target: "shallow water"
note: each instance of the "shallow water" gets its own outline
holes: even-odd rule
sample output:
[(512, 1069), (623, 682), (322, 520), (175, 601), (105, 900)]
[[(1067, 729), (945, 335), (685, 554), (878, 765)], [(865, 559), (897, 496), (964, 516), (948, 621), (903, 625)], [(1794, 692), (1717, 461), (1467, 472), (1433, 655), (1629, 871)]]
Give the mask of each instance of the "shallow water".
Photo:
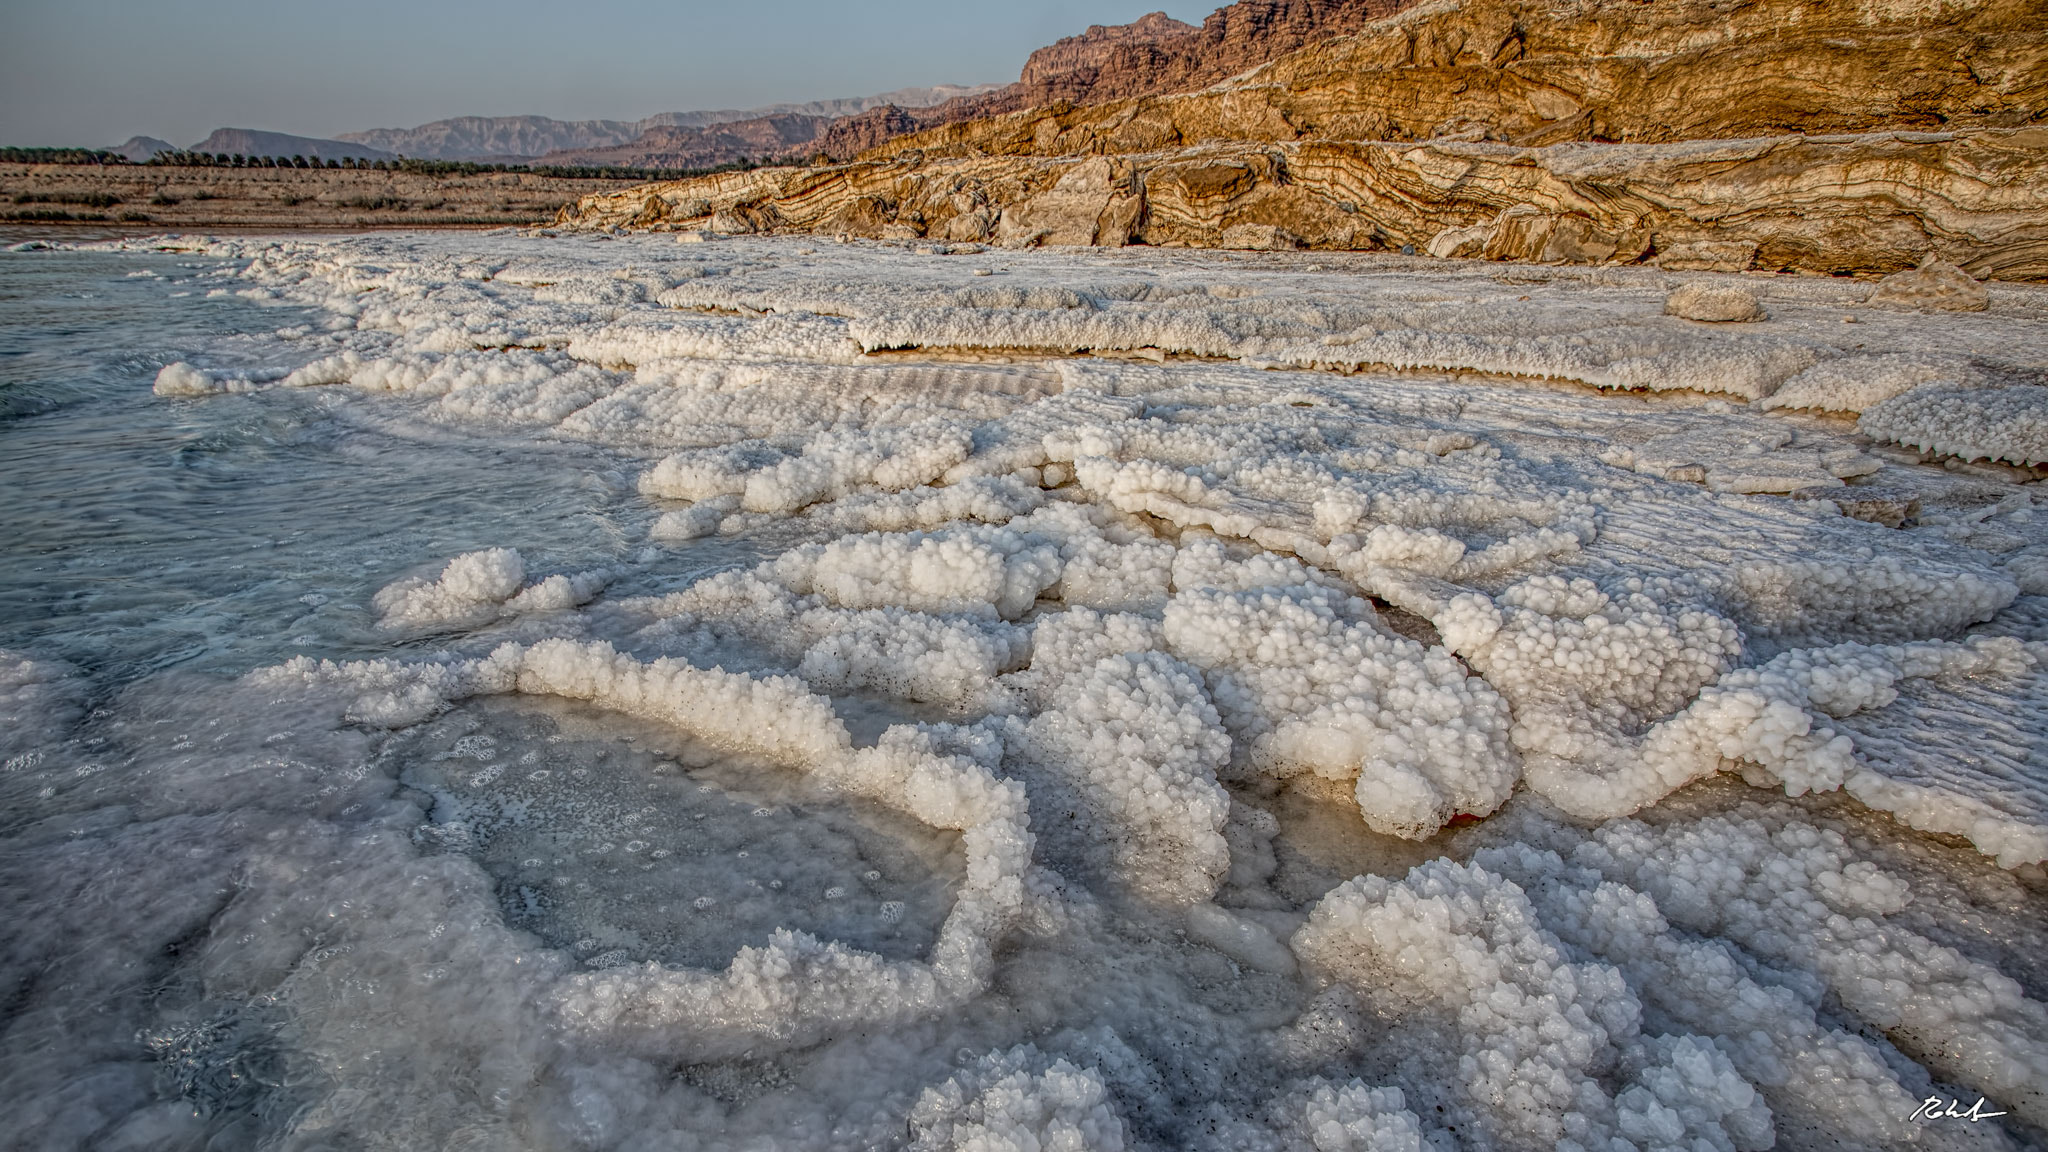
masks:
[(649, 962), (723, 968), (741, 947), (764, 945), (778, 927), (806, 931), (897, 960), (918, 958), (931, 951), (960, 871), (957, 835), (935, 831), (879, 806), (828, 796), (795, 773), (716, 750), (668, 729), (563, 701), (472, 705), (410, 730), (382, 750), (399, 780), (434, 797), (417, 838), (426, 849), (469, 854), (492, 876), (507, 922), (597, 968)]
[[(154, 398), (149, 386), (162, 365), (183, 358), (245, 373), (296, 365), (305, 355), (273, 334), (310, 320), (300, 309), (206, 296), (224, 263), (171, 255), (0, 252), (0, 518), (0, 646), (65, 660), (90, 674), (101, 691), (172, 666), (236, 675), (299, 653), (338, 658), (388, 650), (363, 606), (373, 591), (406, 572), (488, 545), (521, 547), (537, 572), (620, 564), (627, 572), (620, 589), (653, 591), (695, 576), (689, 565), (652, 574), (634, 566), (651, 512), (631, 491), (629, 461), (589, 447), (414, 439), (382, 430), (348, 398), (327, 390), (284, 390), (195, 402)], [(703, 548), (708, 566), (729, 564), (713, 544)]]

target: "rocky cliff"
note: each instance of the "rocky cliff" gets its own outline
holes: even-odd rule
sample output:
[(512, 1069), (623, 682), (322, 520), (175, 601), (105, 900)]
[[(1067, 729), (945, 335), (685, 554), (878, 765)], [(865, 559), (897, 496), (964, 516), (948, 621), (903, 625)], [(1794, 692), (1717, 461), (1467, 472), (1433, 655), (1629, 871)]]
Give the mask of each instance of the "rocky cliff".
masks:
[(1080, 35), (1063, 38), (1032, 53), (1021, 73), (1019, 83), (1028, 86), (1057, 82), (1062, 78), (1085, 73), (1098, 73), (1106, 67), (1113, 67), (1120, 48), (1154, 52), (1162, 42), (1173, 41), (1198, 31), (1197, 27), (1174, 19), (1162, 12), (1153, 12), (1130, 24), (1110, 26), (1093, 25)]
[(539, 158), (535, 163), (570, 166), (602, 166), (647, 169), (688, 169), (716, 167), (743, 157), (759, 158), (784, 157), (811, 144), (831, 119), (823, 116), (787, 114), (716, 124), (705, 127), (656, 127), (625, 144), (610, 147), (556, 151)]
[(1273, 60), (1306, 45), (1358, 31), (1373, 20), (1400, 11), (1415, 0), (1239, 0), (1212, 13), (1198, 29), (1156, 11), (1129, 25), (1097, 26), (1033, 52), (1016, 83), (996, 90), (946, 101), (920, 109), (876, 108), (840, 120), (819, 137), (818, 149), (827, 156), (844, 159), (923, 129), (972, 121), (1060, 102), (1082, 105), (1199, 88)]
[(887, 142), (848, 164), (762, 171), (589, 198), (564, 214), (570, 225), (813, 231), (959, 242), (1360, 248), (1407, 247), (1432, 255), (1575, 262), (1651, 262), (1673, 268), (1777, 268), (1829, 273), (1897, 271), (1932, 251), (1983, 276), (2048, 277), (2048, 0), (1858, 3), (1835, 0), (1593, 0), (1565, 5), (1533, 0), (1469, 0), (1429, 4), (1288, 54), (1206, 90), (1079, 105), (1068, 101), (930, 129)]

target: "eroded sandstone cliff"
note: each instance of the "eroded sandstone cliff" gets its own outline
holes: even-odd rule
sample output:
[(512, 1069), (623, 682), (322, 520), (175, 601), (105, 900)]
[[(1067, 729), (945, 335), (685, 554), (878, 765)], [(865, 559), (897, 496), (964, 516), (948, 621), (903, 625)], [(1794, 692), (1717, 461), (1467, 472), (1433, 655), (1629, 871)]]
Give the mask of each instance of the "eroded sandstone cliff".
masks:
[(1033, 52), (1016, 83), (991, 92), (955, 99), (917, 110), (890, 107), (871, 109), (833, 123), (820, 135), (817, 151), (842, 160), (923, 129), (968, 122), (1062, 102), (1083, 105), (1196, 89), (1238, 74), (1311, 44), (1353, 33), (1412, 4), (1415, 0), (1239, 0), (1212, 13), (1199, 28), (1154, 12), (1129, 25), (1096, 26)]
[(1435, 255), (1566, 262), (1647, 261), (1674, 268), (1777, 268), (1821, 272), (1892, 272), (1935, 253), (1985, 277), (2048, 278), (2048, 1), (1638, 0), (1451, 0), (1413, 9), (1200, 91), (1084, 105), (1063, 103), (934, 128), (888, 142), (847, 164), (762, 170), (589, 198), (563, 215), (575, 226), (796, 230), (955, 242), (1361, 248), (1408, 247)]

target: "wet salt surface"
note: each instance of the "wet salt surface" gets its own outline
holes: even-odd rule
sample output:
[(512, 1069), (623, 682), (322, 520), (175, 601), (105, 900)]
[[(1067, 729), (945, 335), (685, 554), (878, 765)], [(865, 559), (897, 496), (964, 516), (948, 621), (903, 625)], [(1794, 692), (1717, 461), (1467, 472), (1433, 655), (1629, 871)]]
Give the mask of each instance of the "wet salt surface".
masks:
[[(893, 248), (490, 236), (231, 242), (190, 251), (0, 253), (0, 525), (24, 543), (0, 555), (0, 857), (0, 1082), (17, 1148), (1758, 1148), (2039, 1146), (2048, 1071), (2047, 881), (2029, 855), (2043, 530), (2025, 469), (1938, 466), (1856, 436), (1850, 419), (1745, 410), (1739, 399), (1814, 359), (1851, 372), (1980, 373), (2005, 386), (2048, 368), (2048, 308), (2002, 286), (1990, 314), (1949, 319), (1871, 312), (1839, 339), (1856, 285), (1762, 279), (1771, 324), (1704, 333), (1661, 316), (1658, 274), (1215, 254), (986, 253), (970, 263)], [(1839, 479), (1920, 500), (1920, 520), (1883, 529), (1766, 493)], [(1308, 368), (1363, 346), (1432, 356), (1444, 371)], [(1935, 1092), (2008, 1111), (1980, 1124), (1907, 1120)], [(1645, 378), (1696, 390), (1646, 395), (1594, 391)], [(1996, 746), (1969, 741), (1986, 710), (2000, 717)]]
[(898, 960), (929, 953), (961, 870), (956, 835), (939, 833), (882, 807), (834, 796), (771, 764), (730, 756), (655, 725), (628, 722), (584, 706), (543, 702), (537, 705), (468, 707), (409, 730), (380, 753), (402, 783), (433, 797), (418, 839), (424, 848), (472, 856), (492, 878), (506, 921), (595, 968), (648, 962), (722, 968), (740, 947), (764, 945), (776, 928), (794, 928)]
[[(506, 542), (525, 546), (537, 562), (631, 558), (649, 515), (630, 489), (630, 467), (606, 453), (438, 437), (430, 443), (388, 433), (338, 396), (304, 392), (232, 397), (220, 404), (164, 404), (147, 387), (163, 364), (197, 350), (255, 372), (292, 362), (273, 332), (310, 319), (302, 310), (204, 296), (224, 267), (220, 261), (169, 256), (0, 253), (0, 504), (0, 646), (71, 662), (109, 688), (157, 668), (198, 666), (232, 676), (297, 653), (355, 657), (389, 650), (364, 608), (370, 593), (430, 558)], [(749, 558), (746, 551), (722, 555), (713, 541), (704, 562), (709, 568)]]

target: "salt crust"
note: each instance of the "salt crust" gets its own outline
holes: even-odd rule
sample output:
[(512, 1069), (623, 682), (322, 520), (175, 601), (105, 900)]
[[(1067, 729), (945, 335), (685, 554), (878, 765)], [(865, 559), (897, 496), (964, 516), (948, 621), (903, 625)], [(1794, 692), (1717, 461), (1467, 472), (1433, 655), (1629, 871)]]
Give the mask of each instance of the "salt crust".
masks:
[(429, 664), (313, 662), (305, 657), (256, 675), (263, 685), (328, 685), (354, 696), (353, 714), (368, 722), (398, 726), (464, 696), (511, 693), (564, 696), (670, 724), (713, 743), (755, 751), (803, 769), (844, 792), (892, 805), (933, 826), (962, 830), (967, 874), (928, 962), (895, 962), (799, 932), (779, 931), (767, 946), (743, 948), (728, 969), (716, 972), (648, 965), (571, 974), (551, 992), (564, 1027), (627, 1049), (652, 1053), (687, 1051), (701, 1059), (724, 1059), (765, 1045), (800, 1046), (851, 1027), (886, 1025), (961, 1003), (987, 986), (992, 951), (1032, 898), (1031, 837), (1024, 788), (998, 779), (975, 757), (914, 728), (893, 728), (875, 747), (858, 751), (828, 702), (789, 678), (757, 679), (660, 660), (645, 664), (602, 644), (552, 640), (529, 646), (507, 644), (478, 660)]
[(1873, 437), (1964, 459), (1989, 459), (2029, 465), (2048, 463), (2048, 387), (2029, 385), (2005, 388), (1962, 389), (1927, 384), (1872, 406), (1858, 420), (1858, 430)]
[[(538, 424), (622, 444), (693, 442), (643, 473), (642, 491), (671, 502), (651, 534), (671, 543), (748, 530), (792, 513), (841, 538), (791, 550), (772, 581), (817, 608), (885, 613), (859, 622), (813, 616), (789, 662), (827, 691), (877, 687), (962, 710), (1030, 714), (998, 680), (1029, 662), (1016, 640), (920, 616), (1019, 618), (1039, 602), (1161, 615), (1171, 626), (1151, 648), (1194, 663), (1233, 743), (1228, 771), (1319, 772), (1350, 780), (1373, 827), (1419, 836), (1458, 813), (1491, 812), (1519, 775), (1569, 811), (1606, 816), (1634, 810), (1700, 774), (1738, 765), (1794, 790), (1842, 785), (1850, 759), (1797, 703), (1709, 685), (1751, 654), (1847, 640), (1884, 643), (1944, 636), (1996, 612), (2030, 576), (2022, 557), (1990, 567), (1923, 534), (1894, 533), (1884, 548), (1815, 505), (1741, 504), (1710, 496), (1835, 485), (1880, 466), (1839, 440), (1723, 409), (1639, 410), (1418, 380), (1274, 393), (1271, 374), (1215, 365), (1193, 373), (1112, 361), (1061, 361), (1053, 396), (1042, 368), (997, 364), (869, 364), (859, 351), (884, 347), (1156, 349), (1266, 363), (1433, 365), (1721, 392), (1845, 410), (1887, 393), (1865, 420), (1981, 372), (1970, 357), (1919, 346), (1832, 348), (1790, 296), (1755, 333), (1704, 335), (1620, 300), (1460, 300), (1398, 284), (1311, 298), (1282, 275), (1191, 283), (1099, 271), (1080, 282), (966, 283), (919, 269), (891, 279), (808, 259), (758, 268), (695, 252), (617, 269), (564, 248), (516, 259), (400, 251), (366, 261), (350, 245), (234, 245), (220, 251), (249, 257), (246, 279), (401, 341), (329, 352), (284, 380), (433, 395), (439, 417)], [(1100, 506), (1292, 554), (1431, 621), (1486, 683), (1366, 621), (1339, 588), (1223, 592), (1171, 585), (1172, 549), (1156, 541), (1014, 527), (1046, 510), (1044, 492), (1069, 484)], [(1269, 644), (1251, 663), (1204, 644), (1187, 623), (1221, 612)], [(456, 588), (410, 590), (424, 612), (483, 618), (493, 609)], [(1539, 612), (1517, 599), (1560, 579), (1609, 605)], [(1340, 682), (1303, 645), (1378, 653)], [(1864, 776), (1861, 792), (1933, 822), (1927, 802)], [(1330, 355), (1388, 341), (1473, 355)], [(1943, 826), (1985, 826), (1981, 803)]]
[[(1324, 979), (1345, 983), (1377, 1012), (1398, 1021), (1413, 1014), (1446, 1016), (1456, 1038), (1437, 1089), (1449, 1103), (1444, 1120), (1469, 1135), (1467, 1146), (1579, 1149), (1630, 1147), (1768, 1148), (1774, 1140), (1769, 1107), (1718, 1048), (1696, 1036), (1641, 1036), (1642, 1006), (1616, 967), (1571, 960), (1517, 887), (1482, 868), (1438, 860), (1415, 868), (1404, 881), (1362, 875), (1325, 896), (1293, 942), (1302, 963)], [(1596, 1080), (1604, 1076), (1628, 1085), (1611, 1096)]]
[[(1483, 848), (1467, 866), (1440, 859), (1417, 867), (1403, 880), (1363, 876), (1326, 895), (1292, 945), (1316, 978), (1350, 988), (1368, 1009), (1421, 1032), (1447, 1027), (1466, 1047), (1405, 1069), (1409, 1100), (1443, 1098), (1448, 1118), (1480, 1129), (1479, 1146), (1604, 1147), (1618, 1133), (1636, 1146), (1768, 1147), (1773, 1117), (1860, 1144), (1888, 1146), (1918, 1138), (1911, 1114), (1930, 1084), (1886, 1044), (1827, 1023), (1822, 1000), (1831, 995), (1946, 1077), (2036, 1117), (2043, 1107), (2041, 1072), (2048, 1057), (2048, 1012), (1993, 969), (1884, 921), (1909, 898), (1901, 881), (1855, 856), (1839, 835), (1804, 825), (1718, 817), (1660, 830), (1622, 819), (1585, 833), (1525, 810), (1505, 847)], [(1589, 1073), (1635, 1083), (1609, 1098)]]
[[(1497, 869), (1521, 883), (1559, 935), (1621, 967), (1671, 1021), (1713, 1034), (1755, 1084), (1774, 1097), (1784, 1094), (1876, 1144), (1898, 1138), (1900, 1091), (1924, 1097), (1921, 1084), (1890, 1080), (1869, 1044), (1803, 1022), (1828, 994), (1941, 1076), (1999, 1099), (2037, 1125), (2048, 1112), (2048, 1009), (1994, 969), (1884, 920), (1905, 906), (1911, 894), (1903, 881), (1855, 855), (1840, 834), (1793, 821), (1778, 826), (1733, 815), (1655, 829), (1631, 820), (1612, 821), (1586, 834), (1527, 822), (1523, 845), (1479, 853), (1474, 865)], [(1751, 988), (1718, 958), (1718, 936), (1767, 966), (1750, 969)], [(1832, 1064), (1840, 1071), (1801, 1082), (1809, 1058)], [(1659, 917), (1679, 932), (1658, 943)], [(1659, 977), (1682, 975), (1684, 983), (1662, 984)]]
[[(773, 560), (656, 600), (601, 606), (574, 626), (631, 630), (636, 650), (761, 654), (763, 675), (740, 675), (563, 639), (416, 664), (287, 665), (253, 679), (343, 693), (362, 722), (408, 725), (469, 694), (569, 694), (771, 756), (967, 836), (970, 876), (928, 962), (896, 963), (788, 933), (715, 973), (631, 966), (551, 978), (545, 995), (572, 1035), (631, 1051), (706, 1059), (798, 1045), (961, 1006), (988, 986), (992, 951), (1021, 919), (1060, 920), (1058, 888), (1033, 853), (1103, 891), (1184, 910), (1189, 936), (1260, 972), (1291, 972), (1268, 920), (1209, 904), (1247, 827), (1218, 781), (1308, 771), (1350, 781), (1367, 822), (1409, 836), (1495, 808), (1515, 782), (1599, 826), (1582, 832), (1527, 802), (1486, 824), (1497, 848), (1333, 890), (1292, 940), (1292, 957), (1327, 989), (1276, 1052), (1315, 1033), (1312, 1016), (1388, 1022), (1376, 1048), (1413, 1058), (1360, 1081), (1312, 1077), (1211, 1127), (1225, 1147), (1438, 1147), (1454, 1117), (1464, 1146), (1763, 1148), (1775, 1117), (1876, 1146), (1914, 1140), (1903, 1118), (1938, 1076), (2043, 1123), (2044, 1009), (1990, 967), (1885, 922), (1907, 893), (1829, 832), (1717, 817), (1656, 830), (1622, 817), (1698, 776), (1727, 769), (1788, 792), (1841, 787), (1926, 829), (1967, 835), (2010, 867), (2041, 856), (2040, 768), (2021, 747), (2040, 713), (2039, 655), (2015, 640), (1953, 638), (2014, 602), (2034, 536), (2015, 511), (1996, 530), (2022, 543), (1992, 557), (1986, 525), (1893, 531), (1757, 494), (1842, 484), (1881, 467), (1838, 433), (1720, 404), (1668, 404), (1463, 379), (1274, 373), (1278, 366), (1469, 370), (1864, 412), (1868, 432), (1983, 457), (2025, 440), (2025, 408), (1994, 409), (1973, 343), (1997, 332), (2006, 376), (2048, 363), (2036, 336), (1989, 313), (1930, 326), (1865, 315), (1852, 351), (1835, 323), (1856, 295), (1829, 283), (1768, 285), (1769, 323), (1707, 333), (1658, 314), (1668, 282), (1651, 274), (1542, 272), (1546, 286), (1468, 276), (1307, 278), (1287, 269), (1168, 271), (1104, 257), (1020, 256), (1014, 284), (892, 254), (801, 260), (776, 243), (686, 249), (568, 242), (514, 261), (479, 240), (221, 243), (259, 295), (323, 310), (334, 324), (287, 384), (395, 393), (431, 421), (570, 436), (650, 455), (641, 488), (667, 507), (655, 535), (673, 542), (788, 523), (805, 539)], [(1116, 1146), (1140, 1100), (1107, 1042), (1069, 1060), (1005, 1041), (926, 1091), (911, 1118), (926, 1147)], [(396, 595), (439, 621), (497, 618), (524, 577), (470, 557)], [(818, 690), (879, 692), (951, 709), (962, 723), (897, 726), (860, 751)], [(1445, 646), (1404, 639), (1363, 593), (1428, 621)], [(185, 366), (162, 392), (218, 391), (235, 373)], [(984, 362), (867, 356), (878, 349), (984, 349)], [(2011, 715), (1982, 766), (1955, 767), (1989, 720)], [(1014, 362), (1018, 352), (1131, 352), (1142, 358)], [(1072, 827), (1030, 829), (1032, 811), (1074, 811)], [(1148, 363), (1179, 353), (1236, 363)]]
[(1967, 358), (1892, 353), (1869, 355), (1849, 355), (1827, 360), (1791, 378), (1761, 404), (1767, 409), (1805, 409), (1859, 413), (1920, 386), (1938, 383), (1976, 385), (1985, 381), (1981, 370)]

